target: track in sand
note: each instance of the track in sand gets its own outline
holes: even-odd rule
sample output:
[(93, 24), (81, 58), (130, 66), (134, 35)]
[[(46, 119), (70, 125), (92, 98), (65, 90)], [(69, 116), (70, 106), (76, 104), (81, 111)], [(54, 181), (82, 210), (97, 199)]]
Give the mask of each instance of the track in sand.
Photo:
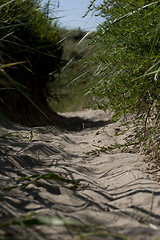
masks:
[[(51, 126), (30, 128), (15, 124), (7, 126), (1, 121), (0, 154), (0, 160), (1, 164), (0, 173), (0, 223), (2, 224), (12, 219), (29, 213), (33, 213), (37, 216), (52, 216), (64, 219), (70, 219), (81, 222), (82, 226), (70, 226), (69, 224), (58, 226), (40, 226), (28, 227), (13, 225), (0, 229), (0, 239), (58, 240), (85, 239), (121, 239), (144, 240), (156, 240), (160, 239), (160, 183), (151, 180), (149, 174), (145, 173), (146, 166), (143, 160), (144, 156), (138, 154), (133, 152), (122, 152), (118, 150), (99, 151), (101, 146), (109, 146), (112, 144), (125, 144), (125, 135), (116, 136), (115, 132), (120, 130), (121, 127), (119, 122), (115, 123), (111, 123), (111, 113), (105, 113), (99, 110), (86, 110), (64, 115), (70, 119), (72, 131), (62, 131)], [(15, 188), (10, 191), (6, 191), (5, 188), (12, 185), (21, 177), (36, 175), (44, 175), (49, 172), (60, 175), (68, 179), (78, 182), (77, 186), (71, 184), (45, 179), (41, 179), (35, 183), (30, 184), (25, 187), (19, 187)]]

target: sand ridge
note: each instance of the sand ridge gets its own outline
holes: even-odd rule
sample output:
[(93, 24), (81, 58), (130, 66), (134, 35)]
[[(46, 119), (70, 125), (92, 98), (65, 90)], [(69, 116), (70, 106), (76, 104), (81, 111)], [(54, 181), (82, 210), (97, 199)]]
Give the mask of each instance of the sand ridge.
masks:
[[(121, 152), (121, 150), (113, 150), (109, 149), (105, 152), (101, 151), (101, 146), (109, 146), (112, 144), (125, 144), (125, 135), (118, 135), (114, 134), (121, 129), (120, 123), (111, 123), (111, 117), (112, 113), (99, 110), (92, 110), (88, 109), (78, 112), (62, 114), (69, 118), (73, 127), (72, 131), (63, 131), (52, 126), (30, 128), (11, 123), (9, 127), (1, 121), (0, 154), (0, 159), (1, 163), (0, 176), (1, 183), (0, 190), (0, 222), (1, 224), (13, 218), (33, 212), (38, 216), (56, 216), (61, 218), (77, 220), (87, 227), (77, 230), (76, 227), (72, 228), (68, 226), (44, 226), (28, 228), (17, 226), (9, 226), (0, 230), (0, 236), (7, 234), (13, 239), (34, 239), (38, 240), (45, 239), (50, 240), (69, 239), (82, 239), (81, 232), (88, 239), (117, 239), (124, 236), (134, 240), (147, 239), (151, 239), (155, 240), (160, 238), (160, 209), (159, 205), (160, 201), (160, 183), (152, 180), (149, 174), (145, 172), (146, 166), (143, 160), (144, 156), (134, 152)], [(6, 191), (5, 188), (11, 185), (21, 177), (48, 173), (51, 172), (57, 174), (69, 179), (77, 182), (80, 186), (73, 186), (73, 185), (45, 179), (40, 180), (36, 183)], [(89, 235), (85, 235), (87, 233), (92, 233)]]

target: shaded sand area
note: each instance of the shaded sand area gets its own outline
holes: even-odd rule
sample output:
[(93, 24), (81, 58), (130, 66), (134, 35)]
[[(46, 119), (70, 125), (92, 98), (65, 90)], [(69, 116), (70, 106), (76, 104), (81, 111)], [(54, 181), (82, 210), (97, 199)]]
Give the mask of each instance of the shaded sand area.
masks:
[[(115, 123), (111, 123), (111, 113), (105, 113), (99, 110), (85, 110), (78, 112), (64, 114), (70, 124), (70, 130), (60, 130), (52, 126), (40, 127), (25, 127), (17, 124), (1, 122), (0, 125), (1, 132), (0, 139), (0, 162), (1, 166), (0, 171), (0, 223), (2, 228), (0, 230), (0, 239), (59, 240), (65, 240), (96, 239), (100, 240), (107, 239), (157, 240), (160, 239), (160, 183), (153, 181), (151, 176), (146, 172), (146, 165), (144, 162), (144, 156), (138, 154), (131, 150), (122, 152), (121, 149), (100, 148), (103, 146), (107, 146), (118, 144), (124, 144), (126, 135), (122, 135), (118, 134), (122, 129), (119, 122)], [(27, 222), (22, 220), (21, 216), (26, 216), (22, 219), (46, 219), (54, 220), (53, 225), (24, 226)], [(23, 178), (21, 177), (33, 176), (30, 179)], [(27, 221), (32, 225), (34, 221)], [(33, 213), (32, 217), (27, 215)], [(50, 175), (50, 179), (46, 178)]]

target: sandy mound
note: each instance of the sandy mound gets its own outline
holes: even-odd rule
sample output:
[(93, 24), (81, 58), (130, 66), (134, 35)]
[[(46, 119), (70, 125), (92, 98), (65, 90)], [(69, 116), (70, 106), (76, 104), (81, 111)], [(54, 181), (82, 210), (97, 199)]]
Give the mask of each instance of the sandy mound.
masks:
[[(146, 166), (143, 160), (144, 156), (139, 155), (130, 150), (122, 152), (122, 149), (106, 148), (112, 145), (124, 144), (125, 135), (114, 134), (121, 131), (121, 126), (117, 123), (111, 123), (111, 113), (105, 113), (99, 110), (95, 111), (91, 110), (85, 110), (80, 112), (64, 114), (71, 119), (69, 119), (72, 131), (62, 131), (51, 126), (30, 128), (18, 125), (12, 123), (8, 124), (1, 122), (0, 153), (0, 159), (1, 163), (0, 176), (1, 183), (0, 190), (0, 223), (1, 225), (0, 234), (1, 239), (34, 239), (38, 240), (45, 239), (49, 240), (92, 239), (134, 239), (138, 240), (143, 239), (154, 240), (159, 238), (160, 234), (160, 209), (159, 205), (160, 197), (160, 183), (151, 180), (149, 174), (145, 173)], [(45, 225), (28, 227), (24, 226), (28, 221), (17, 221), (18, 217), (25, 216), (30, 213), (36, 214), (31, 219), (41, 217), (56, 217), (60, 220), (50, 226)], [(14, 185), (21, 177), (33, 176), (29, 179), (22, 179)], [(60, 178), (55, 179), (58, 175)], [(50, 175), (50, 179), (46, 178)]]

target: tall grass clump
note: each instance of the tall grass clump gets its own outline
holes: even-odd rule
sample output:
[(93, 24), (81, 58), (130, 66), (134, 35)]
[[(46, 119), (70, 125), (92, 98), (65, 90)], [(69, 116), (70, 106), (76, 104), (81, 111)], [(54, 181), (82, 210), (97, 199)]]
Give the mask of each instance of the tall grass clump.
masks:
[[(114, 119), (118, 119), (122, 115), (130, 113), (143, 120), (144, 124), (143, 137), (152, 141), (159, 131), (160, 109), (160, 79), (159, 75), (160, 69), (160, 20), (159, 16), (160, 8), (160, 1), (151, 1), (147, 0), (135, 1), (131, 0), (121, 1), (112, 1), (114, 0), (103, 1), (103, 3), (93, 0), (88, 8), (88, 12), (92, 11), (97, 15), (99, 15), (104, 18), (104, 23), (98, 26), (96, 33), (91, 43), (99, 46), (98, 54), (95, 55), (93, 60), (98, 62), (99, 72), (99, 79), (93, 87), (93, 91), (98, 97), (100, 101), (96, 102), (98, 107), (104, 109), (111, 108), (115, 111)], [(156, 155), (158, 156), (159, 143), (156, 143)], [(151, 141), (149, 145), (151, 146)]]
[[(28, 94), (34, 98), (39, 102), (46, 104), (47, 87), (48, 81), (54, 81), (53, 73), (59, 70), (61, 59), (61, 46), (59, 43), (58, 26), (56, 18), (50, 18), (49, 9), (50, 11), (49, 4), (44, 5), (43, 8), (40, 0), (0, 0), (0, 61), (1, 65), (7, 66), (7, 64), (14, 63), (21, 63), (16, 65), (4, 68), (10, 78), (5, 79), (4, 73), (0, 80), (0, 85), (3, 91), (1, 91), (2, 109), (5, 105), (9, 106), (10, 112), (13, 107), (15, 111), (22, 108), (26, 105), (25, 100), (17, 91), (15, 84), (13, 87), (13, 82), (9, 81), (11, 78), (18, 83), (22, 92)], [(15, 89), (9, 89), (10, 87)]]

